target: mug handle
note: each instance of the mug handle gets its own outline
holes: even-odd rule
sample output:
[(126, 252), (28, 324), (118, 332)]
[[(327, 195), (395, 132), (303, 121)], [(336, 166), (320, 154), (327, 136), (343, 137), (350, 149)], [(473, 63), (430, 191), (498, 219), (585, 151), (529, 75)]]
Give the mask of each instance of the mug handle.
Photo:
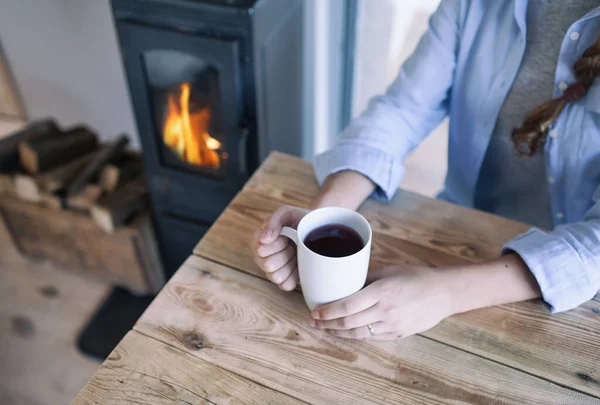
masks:
[(297, 246), (298, 242), (298, 235), (297, 231), (289, 227), (285, 226), (282, 229), (280, 234), (291, 239)]

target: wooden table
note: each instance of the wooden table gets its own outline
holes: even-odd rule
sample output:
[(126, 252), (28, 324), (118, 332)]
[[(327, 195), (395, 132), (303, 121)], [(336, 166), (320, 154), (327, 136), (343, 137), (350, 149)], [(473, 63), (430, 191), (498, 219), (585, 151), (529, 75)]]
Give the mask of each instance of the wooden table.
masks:
[[(307, 206), (319, 190), (309, 163), (278, 153), (271, 155), (234, 200), (129, 333), (115, 349), (73, 403), (80, 404), (322, 404), (327, 405), (380, 404), (600, 404), (600, 302), (595, 299), (567, 313), (549, 315), (540, 302), (527, 302), (485, 309), (450, 317), (427, 333), (392, 342), (351, 341), (334, 338), (307, 325), (308, 312), (299, 292), (283, 293), (265, 279), (252, 260), (248, 242), (263, 220), (282, 204)], [(369, 201), (360, 209), (374, 227), (372, 267), (393, 263), (444, 265), (471, 262), (496, 257), (503, 242), (526, 230), (527, 225), (401, 191), (390, 205)]]

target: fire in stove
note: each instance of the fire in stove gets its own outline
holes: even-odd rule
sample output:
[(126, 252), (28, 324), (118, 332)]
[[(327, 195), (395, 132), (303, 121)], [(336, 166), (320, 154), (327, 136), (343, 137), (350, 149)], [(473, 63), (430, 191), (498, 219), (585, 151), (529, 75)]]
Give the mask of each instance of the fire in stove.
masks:
[(211, 119), (211, 111), (210, 106), (204, 106), (194, 110), (190, 110), (190, 99), (191, 87), (190, 83), (183, 83), (178, 86), (178, 90), (169, 93), (167, 103), (167, 112), (163, 130), (163, 142), (184, 161), (190, 164), (217, 169), (221, 167), (221, 157), (219, 153), (222, 144), (210, 135), (209, 130)]

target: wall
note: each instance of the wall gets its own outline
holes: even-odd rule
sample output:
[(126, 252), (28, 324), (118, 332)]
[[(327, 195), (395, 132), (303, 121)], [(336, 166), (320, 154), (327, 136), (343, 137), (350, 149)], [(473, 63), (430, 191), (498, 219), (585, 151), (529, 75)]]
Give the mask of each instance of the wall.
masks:
[(132, 146), (139, 147), (139, 143), (118, 47), (108, 0), (0, 0), (0, 38), (25, 105), (27, 116), (31, 119), (47, 116), (55, 116), (63, 126), (84, 122), (96, 130), (104, 140), (112, 139), (124, 131), (132, 137)]
[(304, 7), (303, 92), (303, 136), (308, 147), (302, 154), (305, 159), (312, 160), (313, 156), (328, 149), (334, 144), (337, 134), (341, 131), (343, 83), (343, 66), (345, 55), (346, 38), (344, 37), (347, 1), (343, 0), (302, 0)]

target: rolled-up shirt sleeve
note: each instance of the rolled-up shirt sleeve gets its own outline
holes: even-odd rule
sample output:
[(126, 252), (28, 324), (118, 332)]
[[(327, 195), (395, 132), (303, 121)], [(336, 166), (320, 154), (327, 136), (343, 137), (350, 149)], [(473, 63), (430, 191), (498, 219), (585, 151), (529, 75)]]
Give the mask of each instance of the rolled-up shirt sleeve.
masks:
[(372, 98), (366, 111), (352, 121), (338, 138), (337, 146), (315, 158), (316, 177), (322, 185), (328, 175), (344, 170), (353, 170), (359, 172), (372, 180), (377, 186), (375, 196), (384, 199), (391, 199), (395, 193), (404, 173), (402, 164), (406, 155), (416, 147), (442, 120), (448, 113), (448, 100), (453, 81), (459, 44), (460, 22), (464, 13), (464, 7), (461, 0), (443, 0), (430, 19), (428, 31), (422, 37), (415, 51), (403, 65), (396, 79), (384, 95)]
[(504, 246), (503, 253), (514, 252), (520, 255), (538, 282), (544, 300), (551, 312), (560, 312), (574, 308), (593, 298), (600, 289), (600, 186), (594, 194), (594, 204), (586, 214), (583, 221), (576, 222), (560, 226), (551, 232), (544, 232), (535, 228), (520, 236), (510, 241)]

